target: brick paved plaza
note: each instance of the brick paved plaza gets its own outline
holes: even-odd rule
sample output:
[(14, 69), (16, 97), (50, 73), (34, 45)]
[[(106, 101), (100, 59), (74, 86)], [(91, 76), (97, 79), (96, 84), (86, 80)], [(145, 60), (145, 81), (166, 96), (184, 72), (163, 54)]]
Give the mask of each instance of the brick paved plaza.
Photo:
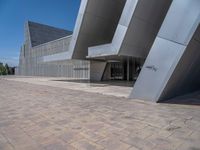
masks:
[(0, 78), (0, 150), (89, 150), (175, 150), (200, 150), (200, 106), (165, 104), (158, 104), (136, 100), (132, 100), (120, 97), (91, 93), (84, 91), (41, 85), (7, 80), (4, 78)]

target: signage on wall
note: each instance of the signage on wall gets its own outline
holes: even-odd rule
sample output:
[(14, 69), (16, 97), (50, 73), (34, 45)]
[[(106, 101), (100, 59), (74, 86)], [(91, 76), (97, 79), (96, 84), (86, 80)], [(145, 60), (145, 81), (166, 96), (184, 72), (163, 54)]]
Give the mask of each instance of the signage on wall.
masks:
[(146, 68), (151, 70), (155, 72), (159, 69), (153, 65), (148, 65), (150, 66), (146, 66)]
[(75, 71), (84, 70), (89, 70), (89, 68), (74, 68)]

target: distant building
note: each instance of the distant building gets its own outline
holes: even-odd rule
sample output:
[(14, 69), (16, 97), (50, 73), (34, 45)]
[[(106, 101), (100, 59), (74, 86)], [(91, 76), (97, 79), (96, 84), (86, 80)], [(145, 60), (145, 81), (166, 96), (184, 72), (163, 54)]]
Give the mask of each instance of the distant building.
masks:
[(75, 28), (73, 32), (31, 22), (26, 23), (25, 30), (25, 34), (26, 40), (21, 49), (20, 62), (17, 71), (19, 75), (36, 76), (47, 76), (64, 77), (76, 79), (85, 79), (101, 81), (102, 80), (121, 80), (136, 81), (133, 86), (133, 90), (129, 97), (134, 98), (155, 101), (160, 101), (197, 90), (200, 86), (200, 69), (197, 67), (200, 63), (200, 8), (200, 1), (196, 0), (152, 0), (154, 1), (146, 0), (104, 0), (98, 1), (89, 0), (82, 1), (76, 23)]

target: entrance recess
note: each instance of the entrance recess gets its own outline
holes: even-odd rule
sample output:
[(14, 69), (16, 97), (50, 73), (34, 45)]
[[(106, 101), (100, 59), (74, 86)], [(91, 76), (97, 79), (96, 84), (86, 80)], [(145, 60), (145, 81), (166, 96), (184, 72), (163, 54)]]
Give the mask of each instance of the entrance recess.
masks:
[(107, 60), (107, 64), (104, 72), (102, 80), (113, 80), (130, 81), (135, 81), (137, 78), (144, 62), (144, 59), (138, 58), (132, 58), (126, 57), (126, 58), (115, 60)]
[(124, 76), (123, 71), (124, 67), (123, 69), (123, 64), (120, 62), (114, 62), (110, 64), (111, 78), (111, 80), (123, 80)]

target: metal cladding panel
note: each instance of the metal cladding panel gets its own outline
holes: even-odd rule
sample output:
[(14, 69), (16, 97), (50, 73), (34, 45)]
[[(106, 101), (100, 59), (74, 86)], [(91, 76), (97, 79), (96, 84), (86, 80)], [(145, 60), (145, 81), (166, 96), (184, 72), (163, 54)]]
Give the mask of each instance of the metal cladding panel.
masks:
[(106, 44), (102, 45), (93, 47), (89, 47), (88, 50), (88, 54), (87, 58), (93, 57), (104, 56), (109, 54), (113, 54), (114, 53), (114, 49), (111, 44)]
[(119, 24), (117, 28), (111, 44), (107, 44), (91, 47), (88, 48), (88, 57), (93, 57), (109, 55), (117, 55), (120, 48), (123, 40), (126, 33), (127, 27), (120, 25)]
[(58, 61), (67, 60), (65, 59), (69, 57), (69, 52), (62, 52), (60, 53), (59, 53), (51, 55), (40, 57), (40, 58), (39, 62), (43, 63), (42, 62), (44, 63), (49, 62)]
[(119, 24), (123, 26), (128, 27), (133, 16), (133, 14), (137, 5), (139, 0), (127, 0), (125, 6), (123, 10), (123, 12), (120, 19)]
[(141, 72), (135, 84), (132, 92), (130, 96), (131, 98), (147, 100), (156, 101), (158, 100), (161, 93), (166, 83), (169, 79), (172, 73), (184, 51), (186, 47), (182, 45), (157, 37), (148, 56)]
[(174, 71), (161, 95), (160, 99), (161, 101), (164, 100), (169, 99), (173, 97), (178, 96), (192, 92), (196, 90), (199, 90), (200, 86), (200, 77), (199, 79), (200, 73), (200, 66), (199, 68), (200, 60), (200, 35), (200, 24), (194, 35), (192, 39), (186, 49), (184, 53)]
[[(199, 45), (197, 41), (199, 40), (199, 30), (197, 29), (200, 22), (200, 0), (174, 0), (172, 3), (170, 8), (165, 19), (157, 37), (152, 47), (144, 65), (137, 81), (130, 96), (133, 98), (157, 101), (181, 94), (185, 93), (186, 91), (190, 91), (198, 87), (199, 83), (198, 76), (200, 75), (199, 71), (196, 67), (199, 62)], [(191, 39), (193, 35), (196, 42)], [(196, 80), (197, 84), (192, 84)], [(196, 29), (198, 34), (195, 34)]]
[(129, 25), (136, 7), (138, 3), (138, 0), (127, 0), (122, 12), (121, 17), (118, 24), (113, 38), (111, 43), (97, 46), (89, 47), (88, 52), (88, 57), (93, 57), (109, 55), (117, 55), (119, 51), (125, 36), (127, 31), (127, 29)]
[(30, 34), (30, 41), (32, 46), (35, 46), (52, 41), (63, 37), (71, 35), (72, 33), (73, 32), (57, 28), (46, 25), (41, 24), (33, 22), (28, 21), (28, 26)]
[[(71, 40), (71, 36), (69, 36), (58, 39), (51, 41), (32, 47), (31, 45), (28, 25), (27, 24), (25, 29), (26, 29), (25, 33), (26, 37), (25, 43), (21, 50), (20, 54), (19, 75), (34, 76), (39, 76), (60, 77), (64, 77), (76, 79), (89, 79), (90, 77), (90, 63), (89, 61), (77, 60), (68, 60), (67, 62), (64, 57), (68, 57), (70, 55), (69, 50), (69, 45)], [(66, 61), (57, 61), (59, 60), (64, 60)], [(42, 61), (46, 61), (45, 63)], [(45, 27), (47, 26), (42, 26)], [(47, 29), (42, 29), (45, 30)], [(42, 36), (41, 39), (43, 38)]]
[(81, 25), (83, 20), (84, 14), (88, 1), (89, 0), (82, 0), (81, 3), (79, 10), (78, 17), (77, 15), (76, 23), (74, 29), (74, 31), (72, 37), (71, 42), (69, 46), (70, 56), (71, 54), (70, 58), (72, 58), (74, 51), (75, 51), (76, 43), (78, 39), (79, 33), (81, 29)]
[(163, 38), (179, 43), (187, 46), (192, 37), (200, 21), (200, 0), (174, 0), (171, 6), (164, 22), (158, 35)]
[(123, 9), (126, 0), (86, 0), (88, 1), (83, 0), (81, 4), (81, 5), (74, 32), (72, 39), (72, 42), (70, 46), (70, 50), (72, 51), (72, 58), (77, 59), (85, 59), (85, 58), (88, 54), (88, 47), (107, 43), (111, 42)]
[(119, 55), (146, 58), (157, 35), (166, 15), (169, 8), (172, 0), (139, 0), (134, 12), (131, 20), (129, 25), (121, 47), (119, 53)]
[(106, 67), (107, 62), (106, 64), (106, 62), (91, 61), (90, 66), (90, 80), (95, 81), (101, 81), (101, 80), (103, 76), (104, 71)]
[(96, 47), (90, 47), (89, 50), (89, 56), (87, 57), (94, 57), (99, 56), (110, 55), (112, 51), (112, 55), (116, 55), (129, 56), (137, 57), (146, 58), (151, 47), (158, 33), (162, 23), (170, 6), (172, 0), (158, 0), (160, 1), (154, 0), (127, 0), (127, 1), (120, 19), (118, 26), (116, 30), (110, 47), (111, 49), (104, 50), (104, 45)]

